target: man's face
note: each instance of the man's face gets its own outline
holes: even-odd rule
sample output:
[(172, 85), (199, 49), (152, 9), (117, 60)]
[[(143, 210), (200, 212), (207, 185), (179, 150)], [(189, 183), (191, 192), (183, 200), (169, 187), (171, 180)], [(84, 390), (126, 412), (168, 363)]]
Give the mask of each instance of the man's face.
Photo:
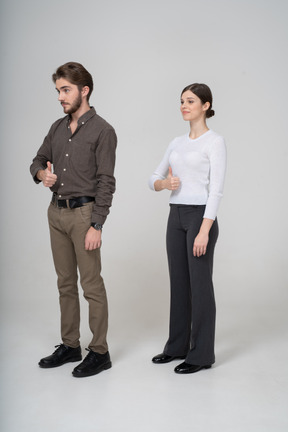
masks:
[(59, 95), (58, 99), (62, 106), (65, 114), (72, 114), (76, 112), (81, 106), (83, 100), (81, 92), (76, 85), (72, 84), (64, 78), (59, 78), (61, 79), (56, 80), (56, 89)]

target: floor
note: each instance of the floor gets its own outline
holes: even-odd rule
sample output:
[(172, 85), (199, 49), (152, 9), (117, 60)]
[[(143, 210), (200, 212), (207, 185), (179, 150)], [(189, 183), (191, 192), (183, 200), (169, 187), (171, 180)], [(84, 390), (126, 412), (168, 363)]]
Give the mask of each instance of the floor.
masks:
[[(2, 371), (1, 432), (121, 432), (147, 432), (201, 431), (228, 432), (286, 432), (288, 428), (287, 320), (284, 311), (279, 314), (279, 319), (274, 319), (272, 327), (265, 322), (266, 313), (261, 314), (262, 318), (252, 319), (252, 314), (240, 323), (240, 310), (223, 307), (217, 326), (216, 354), (217, 360), (213, 368), (193, 375), (182, 376), (174, 373), (173, 369), (179, 362), (162, 365), (154, 365), (150, 358), (162, 350), (166, 328), (164, 322), (140, 328), (136, 320), (134, 327), (123, 318), (121, 323), (110, 318), (109, 344), (113, 367), (97, 376), (79, 379), (72, 377), (71, 372), (75, 365), (71, 363), (58, 368), (44, 370), (38, 367), (38, 359), (51, 353), (58, 342), (55, 338), (56, 323), (54, 318), (49, 321), (44, 309), (41, 324), (41, 311), (24, 315), (21, 326), (11, 311), (5, 318), (1, 355)], [(87, 345), (89, 336), (84, 330), (82, 351)]]

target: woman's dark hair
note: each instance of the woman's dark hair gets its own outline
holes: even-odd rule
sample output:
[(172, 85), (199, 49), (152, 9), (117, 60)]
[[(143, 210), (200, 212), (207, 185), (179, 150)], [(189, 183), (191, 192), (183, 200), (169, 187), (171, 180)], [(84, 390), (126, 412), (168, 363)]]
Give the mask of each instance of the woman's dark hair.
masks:
[(89, 86), (89, 92), (87, 96), (87, 101), (89, 101), (90, 96), (93, 90), (93, 80), (91, 74), (79, 63), (73, 62), (69, 62), (61, 66), (60, 66), (52, 76), (52, 79), (54, 83), (61, 78), (67, 79), (71, 84), (77, 85), (80, 91), (84, 86)]
[(202, 103), (203, 104), (204, 104), (209, 101), (210, 105), (206, 113), (206, 118), (209, 118), (215, 115), (215, 112), (212, 108), (212, 104), (213, 100), (212, 93), (210, 89), (206, 84), (200, 83), (195, 83), (190, 85), (189, 85), (182, 90), (181, 96), (182, 96), (184, 92), (189, 91), (189, 90), (197, 96), (198, 96)]

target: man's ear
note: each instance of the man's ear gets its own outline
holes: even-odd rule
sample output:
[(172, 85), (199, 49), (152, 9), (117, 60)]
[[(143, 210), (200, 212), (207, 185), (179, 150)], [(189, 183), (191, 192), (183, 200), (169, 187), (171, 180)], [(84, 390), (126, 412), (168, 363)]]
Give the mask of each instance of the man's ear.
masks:
[(89, 92), (89, 90), (90, 90), (88, 86), (84, 86), (81, 91), (83, 97), (87, 96)]

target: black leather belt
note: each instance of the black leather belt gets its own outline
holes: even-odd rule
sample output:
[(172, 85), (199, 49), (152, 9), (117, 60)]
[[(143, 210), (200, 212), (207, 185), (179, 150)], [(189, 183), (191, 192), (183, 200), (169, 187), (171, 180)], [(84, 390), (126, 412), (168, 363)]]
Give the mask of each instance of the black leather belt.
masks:
[(81, 207), (86, 203), (90, 202), (95, 201), (95, 198), (86, 196), (68, 199), (66, 200), (57, 198), (57, 194), (53, 194), (52, 197), (52, 203), (58, 207), (59, 208), (68, 208), (72, 209), (76, 208)]

